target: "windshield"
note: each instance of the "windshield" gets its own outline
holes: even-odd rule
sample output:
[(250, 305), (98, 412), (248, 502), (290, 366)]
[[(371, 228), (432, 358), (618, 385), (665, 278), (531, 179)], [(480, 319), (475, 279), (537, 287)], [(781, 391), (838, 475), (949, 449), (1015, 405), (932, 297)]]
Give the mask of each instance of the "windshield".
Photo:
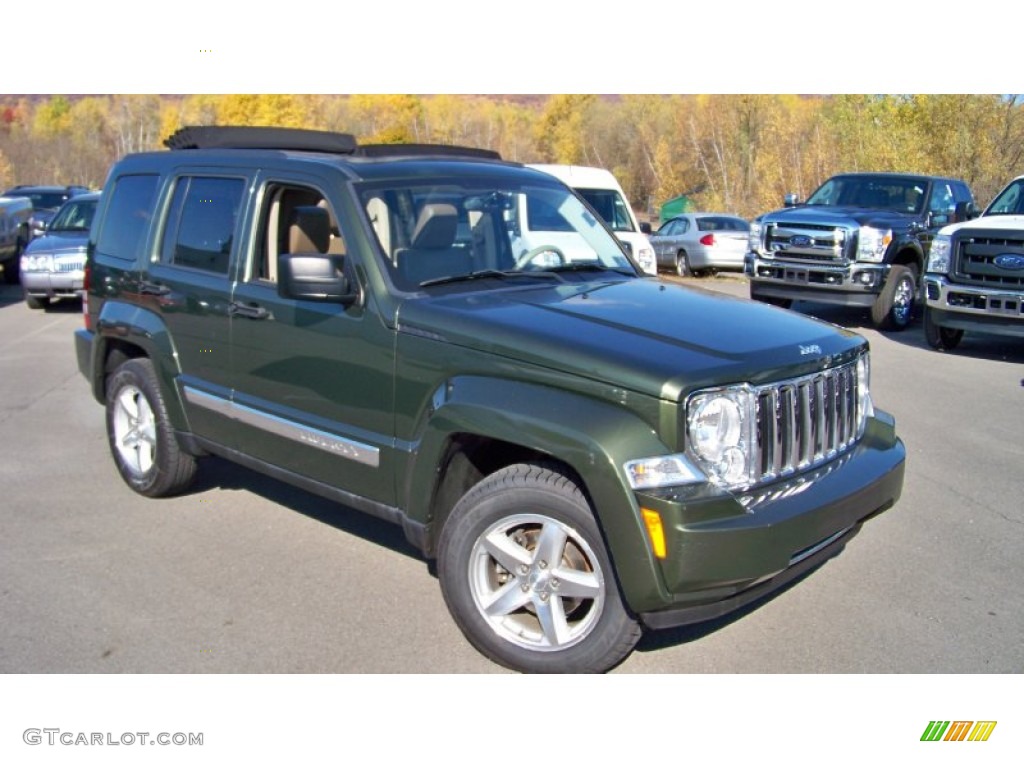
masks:
[(20, 197), (25, 197), (31, 200), (34, 209), (38, 210), (43, 209), (48, 209), (53, 210), (59, 208), (69, 197), (67, 193), (61, 192), (39, 192), (35, 193), (29, 192), (25, 193), (14, 191), (10, 194), (15, 194)]
[(1018, 179), (1013, 182), (998, 195), (989, 206), (983, 215), (1005, 215), (1024, 214), (1024, 179)]
[(924, 205), (926, 184), (920, 179), (879, 176), (858, 176), (856, 177), (836, 177), (825, 182), (807, 201), (806, 205), (833, 206), (846, 206), (882, 210), (889, 210), (907, 213), (921, 213)]
[(598, 213), (614, 232), (633, 232), (635, 229), (625, 201), (622, 196), (617, 190), (609, 189), (600, 189), (579, 188), (575, 189)]
[(478, 178), (406, 183), (401, 185), (365, 183), (356, 187), (395, 284), (406, 290), (465, 277), (553, 276), (561, 273), (620, 270), (632, 276), (638, 273), (616, 240), (586, 206), (565, 187), (536, 185), (530, 179), (523, 186), (507, 179), (495, 180)]
[(54, 218), (49, 227), (49, 231), (89, 231), (97, 205), (97, 200), (73, 200), (64, 205)]

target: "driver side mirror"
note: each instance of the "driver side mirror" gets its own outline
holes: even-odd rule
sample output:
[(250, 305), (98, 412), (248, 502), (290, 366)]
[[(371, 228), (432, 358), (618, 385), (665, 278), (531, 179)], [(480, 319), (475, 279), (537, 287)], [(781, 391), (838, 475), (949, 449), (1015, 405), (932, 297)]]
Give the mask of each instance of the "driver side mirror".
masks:
[(359, 297), (359, 292), (346, 275), (344, 257), (337, 255), (312, 253), (314, 254), (280, 254), (278, 262), (278, 292), (282, 297), (314, 301), (338, 303), (347, 306), (356, 302)]
[(784, 196), (784, 207), (794, 207), (800, 204), (800, 200), (798, 195), (794, 193), (789, 193)]
[(652, 228), (649, 222), (639, 222), (640, 232), (643, 234), (648, 235), (652, 234)]
[(973, 202), (961, 202), (956, 204), (955, 209), (955, 221), (960, 222), (976, 218), (980, 215), (980, 208)]

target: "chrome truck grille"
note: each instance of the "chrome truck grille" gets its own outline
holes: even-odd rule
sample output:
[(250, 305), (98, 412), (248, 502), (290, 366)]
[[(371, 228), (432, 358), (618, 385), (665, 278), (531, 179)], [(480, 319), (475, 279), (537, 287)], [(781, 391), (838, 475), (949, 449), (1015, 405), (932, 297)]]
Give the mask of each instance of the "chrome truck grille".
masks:
[(802, 223), (793, 223), (767, 222), (763, 231), (764, 248), (776, 258), (823, 262), (831, 264), (844, 264), (852, 260), (852, 251), (855, 246), (855, 239), (851, 231), (844, 227)]

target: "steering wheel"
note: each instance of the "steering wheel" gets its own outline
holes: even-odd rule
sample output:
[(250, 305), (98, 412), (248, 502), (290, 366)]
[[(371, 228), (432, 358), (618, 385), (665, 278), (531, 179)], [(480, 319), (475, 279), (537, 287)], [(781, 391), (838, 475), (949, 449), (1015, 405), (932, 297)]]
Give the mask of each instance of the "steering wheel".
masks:
[[(524, 270), (539, 269), (544, 269), (553, 266), (560, 266), (566, 264), (568, 260), (564, 254), (558, 247), (551, 245), (543, 245), (531, 249), (527, 251), (516, 260), (516, 268)], [(535, 259), (545, 254), (549, 254), (557, 260), (557, 264), (549, 264), (537, 265), (533, 263)]]

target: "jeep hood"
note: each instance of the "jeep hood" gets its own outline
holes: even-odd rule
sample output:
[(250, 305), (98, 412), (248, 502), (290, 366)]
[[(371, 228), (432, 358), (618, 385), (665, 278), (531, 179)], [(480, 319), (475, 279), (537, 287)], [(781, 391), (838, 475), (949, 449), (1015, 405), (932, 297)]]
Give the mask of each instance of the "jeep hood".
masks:
[(608, 383), (612, 386), (677, 401), (693, 388), (742, 382), (763, 383), (813, 372), (845, 360), (867, 342), (851, 332), (789, 311), (751, 301), (649, 279), (462, 292), (440, 297), (410, 298), (399, 308), (399, 332), (432, 338), (520, 362)]

